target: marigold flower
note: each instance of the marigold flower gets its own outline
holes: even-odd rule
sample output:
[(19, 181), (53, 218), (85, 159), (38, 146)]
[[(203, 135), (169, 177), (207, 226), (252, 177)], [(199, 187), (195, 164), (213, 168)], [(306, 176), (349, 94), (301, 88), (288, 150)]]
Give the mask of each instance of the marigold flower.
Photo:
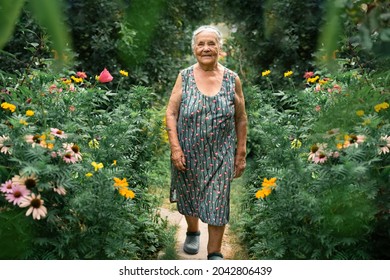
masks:
[(366, 113), (362, 110), (358, 110), (357, 112), (356, 110), (356, 115), (360, 117), (361, 117)]
[(93, 174), (89, 172), (84, 175), (87, 177), (92, 177), (93, 175)]
[(4, 110), (8, 110), (12, 112), (15, 112), (16, 108), (16, 106), (12, 104), (7, 102), (3, 102), (1, 105), (1, 106)]
[(134, 199), (135, 197), (135, 193), (131, 190), (125, 187), (120, 187), (118, 191), (120, 194), (121, 195), (127, 198), (127, 199), (131, 198), (129, 199)]
[(389, 106), (390, 105), (386, 102), (384, 102), (379, 104), (378, 104), (374, 106), (374, 110), (377, 112), (379, 112), (379, 111), (387, 109)]
[(109, 72), (105, 67), (104, 69), (100, 74), (98, 80), (101, 83), (107, 83), (112, 81), (113, 79), (113, 78)]
[(272, 72), (269, 70), (265, 70), (267, 71), (263, 71), (262, 74), (263, 78), (265, 76), (267, 76)]
[(128, 76), (128, 72), (124, 70), (120, 70), (119, 73), (123, 76), (129, 77)]
[(284, 73), (284, 77), (288, 77), (292, 75), (293, 73), (293, 71), (288, 71)]
[(102, 168), (104, 167), (103, 163), (99, 163), (93, 162), (90, 164), (94, 167), (95, 171), (97, 171)]
[(257, 191), (255, 195), (257, 199), (261, 198), (263, 199), (267, 197), (272, 191), (271, 188), (267, 187), (268, 188), (263, 188)]
[(309, 83), (316, 83), (317, 81), (318, 79), (319, 81), (319, 76), (317, 75), (316, 77), (312, 78), (308, 78), (307, 81)]
[(33, 115), (35, 114), (33, 110), (27, 110), (25, 114), (26, 114), (27, 117), (35, 116)]
[(113, 179), (115, 182), (114, 187), (128, 187), (129, 184), (128, 183), (126, 178), (120, 179), (116, 177), (113, 178)]
[(21, 118), (19, 121), (20, 124), (27, 126), (28, 124), (28, 123), (25, 119)]
[(81, 78), (76, 77), (72, 75), (71, 78), (75, 83), (82, 83), (83, 81), (83, 79)]
[(276, 186), (276, 182), (277, 178), (273, 177), (274, 178), (270, 178), (269, 180), (266, 178), (263, 179), (262, 186), (265, 187), (274, 187)]

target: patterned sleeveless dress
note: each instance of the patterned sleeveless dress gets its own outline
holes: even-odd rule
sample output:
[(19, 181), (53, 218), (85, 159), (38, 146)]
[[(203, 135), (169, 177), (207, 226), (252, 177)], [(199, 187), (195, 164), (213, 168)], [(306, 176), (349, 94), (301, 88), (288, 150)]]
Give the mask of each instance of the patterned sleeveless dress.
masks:
[(171, 187), (170, 198), (171, 202), (177, 202), (178, 211), (183, 215), (199, 217), (202, 222), (212, 225), (221, 226), (228, 223), (230, 211), (230, 184), (233, 179), (234, 167), (234, 158), (236, 146), (236, 137), (234, 117), (235, 111), (234, 102), (236, 73), (224, 67), (223, 80), (221, 90), (214, 96), (206, 96), (199, 91), (195, 82), (193, 65), (182, 71), (182, 96), (177, 127), (179, 141), (186, 158), (186, 171), (179, 171), (171, 163)]

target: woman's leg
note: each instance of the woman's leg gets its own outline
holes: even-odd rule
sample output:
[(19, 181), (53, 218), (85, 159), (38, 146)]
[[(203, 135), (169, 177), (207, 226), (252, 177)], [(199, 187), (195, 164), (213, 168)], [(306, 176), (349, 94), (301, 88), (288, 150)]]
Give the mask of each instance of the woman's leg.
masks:
[(218, 226), (208, 225), (208, 227), (209, 239), (207, 248), (208, 254), (215, 253), (221, 253), (222, 241), (225, 228), (225, 224), (224, 226)]
[(199, 230), (199, 219), (198, 217), (186, 216), (185, 217), (185, 218), (187, 222), (188, 227), (187, 228), (187, 232), (198, 232)]

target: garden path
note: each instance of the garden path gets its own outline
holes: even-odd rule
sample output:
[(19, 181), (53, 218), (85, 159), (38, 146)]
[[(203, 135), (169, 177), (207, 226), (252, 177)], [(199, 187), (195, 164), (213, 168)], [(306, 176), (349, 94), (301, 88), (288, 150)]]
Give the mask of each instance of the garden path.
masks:
[[(191, 255), (187, 254), (182, 250), (186, 234), (187, 225), (184, 216), (179, 213), (176, 209), (160, 208), (160, 214), (162, 218), (167, 219), (169, 223), (178, 227), (176, 234), (176, 244), (175, 248), (179, 259), (184, 260), (207, 260), (207, 253), (208, 231), (207, 224), (200, 221), (200, 232), (201, 230), (200, 248), (199, 253), (195, 255)], [(235, 256), (230, 241), (229, 231), (229, 227), (227, 225), (225, 232), (223, 240), (222, 248), (222, 252), (225, 259), (231, 259)]]

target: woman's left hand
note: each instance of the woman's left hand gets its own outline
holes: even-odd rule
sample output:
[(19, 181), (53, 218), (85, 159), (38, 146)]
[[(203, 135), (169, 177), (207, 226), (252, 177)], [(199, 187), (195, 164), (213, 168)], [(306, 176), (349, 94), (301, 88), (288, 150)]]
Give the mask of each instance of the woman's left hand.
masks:
[(238, 178), (239, 177), (243, 174), (244, 171), (246, 166), (246, 162), (245, 158), (241, 157), (235, 157), (234, 172), (234, 178)]

